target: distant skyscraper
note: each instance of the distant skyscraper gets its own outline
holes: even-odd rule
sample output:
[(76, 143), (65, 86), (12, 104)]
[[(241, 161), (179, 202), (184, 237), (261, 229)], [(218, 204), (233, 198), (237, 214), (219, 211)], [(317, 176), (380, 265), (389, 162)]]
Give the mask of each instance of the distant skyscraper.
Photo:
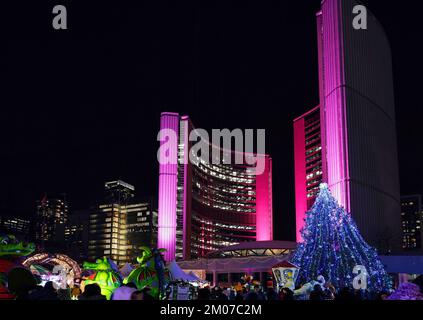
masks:
[(14, 235), (25, 239), (29, 238), (30, 232), (30, 220), (25, 218), (10, 214), (0, 214), (0, 231), (5, 233)]
[(109, 257), (117, 263), (129, 262), (127, 238), (127, 210), (128, 200), (134, 196), (135, 188), (131, 185), (119, 180), (105, 183), (105, 189), (107, 193), (105, 201), (99, 204), (98, 208), (90, 215), (89, 228), (89, 244), (88, 248), (89, 254), (89, 259), (94, 260), (104, 256)]
[[(213, 164), (212, 158), (205, 160), (192, 153), (192, 144), (189, 140), (189, 136), (194, 127), (188, 116), (181, 116), (176, 113), (161, 113), (161, 129), (173, 131), (177, 136), (177, 140), (169, 143), (169, 154), (160, 153), (161, 161), (159, 172), (159, 206), (158, 229), (158, 246), (169, 250), (164, 254), (167, 261), (175, 259), (190, 259), (202, 257), (211, 252), (230, 245), (248, 241), (260, 241), (273, 240), (272, 183), (272, 158), (267, 155), (258, 155), (264, 164), (263, 173), (256, 175), (256, 165)], [(165, 163), (166, 156), (177, 157), (178, 163)], [(219, 147), (209, 145), (210, 149)]]
[[(398, 160), (396, 142), (396, 130), (392, 72), (392, 62), (390, 46), (384, 30), (372, 13), (368, 11), (368, 30), (355, 30), (352, 23), (354, 18), (353, 7), (362, 4), (354, 0), (324, 0), (320, 11), (317, 15), (320, 98), (320, 115), (323, 181), (328, 183), (332, 192), (342, 206), (352, 213), (365, 239), (371, 244), (383, 250), (399, 248), (401, 233), (400, 228), (400, 206)], [(297, 182), (297, 241), (302, 240), (299, 231), (303, 224), (305, 205), (303, 182)], [(298, 144), (304, 145), (304, 139), (299, 135), (295, 135), (296, 150), (302, 149)], [(303, 176), (304, 164), (296, 163), (296, 176)]]
[(402, 248), (405, 250), (419, 250), (423, 249), (423, 235), (422, 237), (423, 216), (422, 199), (421, 195), (412, 195), (408, 196), (401, 196), (401, 207), (402, 229), (403, 234), (402, 235)]
[(57, 241), (64, 241), (64, 227), (68, 218), (68, 205), (66, 199), (58, 197), (51, 198), (46, 195), (42, 199), (36, 202), (35, 231), (35, 239), (40, 242)]
[(87, 261), (88, 255), (88, 244), (89, 226), (89, 222), (90, 210), (76, 210), (71, 212), (69, 216), (68, 222), (65, 228), (65, 242), (67, 254), (72, 258), (79, 262)]
[(133, 263), (135, 259), (140, 253), (139, 247), (143, 246), (152, 247), (157, 247), (158, 210), (157, 212), (157, 206), (153, 199), (134, 199), (129, 202), (126, 209), (127, 215), (127, 232), (128, 254)]
[(89, 259), (94, 260), (105, 256), (110, 258), (119, 264), (127, 262), (134, 262), (136, 257), (140, 252), (139, 248), (142, 246), (152, 247), (156, 245), (157, 241), (157, 210), (153, 199), (142, 199), (134, 198), (135, 194), (135, 190), (134, 186), (120, 180), (105, 183), (105, 187), (107, 195), (104, 201), (99, 204), (89, 215), (88, 254)]

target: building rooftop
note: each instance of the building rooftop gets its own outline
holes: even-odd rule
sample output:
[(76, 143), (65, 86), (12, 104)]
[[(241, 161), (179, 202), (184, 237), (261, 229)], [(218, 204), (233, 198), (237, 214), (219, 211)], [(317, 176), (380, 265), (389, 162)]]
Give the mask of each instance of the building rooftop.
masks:
[(235, 257), (258, 256), (264, 256), (285, 255), (289, 254), (295, 249), (297, 245), (295, 242), (281, 241), (260, 241), (256, 242), (245, 242), (235, 245), (223, 248), (217, 251), (212, 252), (207, 255), (207, 258), (228, 257)]

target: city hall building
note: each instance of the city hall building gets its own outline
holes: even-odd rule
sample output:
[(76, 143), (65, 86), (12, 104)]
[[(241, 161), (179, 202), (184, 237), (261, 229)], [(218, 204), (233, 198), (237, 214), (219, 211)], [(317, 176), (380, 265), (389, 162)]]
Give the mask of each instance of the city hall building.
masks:
[(399, 248), (401, 243), (399, 178), (393, 82), (391, 49), (384, 29), (371, 12), (367, 10), (367, 29), (354, 29), (353, 24), (353, 8), (361, 3), (355, 0), (324, 0), (317, 16), (317, 30), (319, 73), (320, 105), (294, 121), (295, 177), (297, 242), (301, 241), (301, 232), (307, 210), (313, 205), (319, 183), (324, 182), (328, 183), (332, 193), (342, 206), (352, 214), (363, 236), (369, 243), (385, 252)]
[[(158, 247), (166, 249), (165, 257), (167, 261), (192, 259), (204, 257), (209, 253), (239, 243), (253, 241), (266, 241), (273, 240), (272, 207), (272, 158), (267, 155), (256, 155), (264, 166), (258, 173), (256, 165), (242, 164), (213, 164), (210, 151), (210, 158), (205, 159), (203, 155), (199, 156), (190, 148), (194, 145), (189, 138), (194, 127), (189, 117), (180, 115), (176, 113), (161, 113), (161, 132), (168, 130), (176, 134), (177, 139), (173, 141), (161, 139), (161, 146), (167, 145), (166, 150), (160, 149), (158, 226)], [(166, 163), (165, 158), (170, 156), (178, 159), (177, 163)], [(209, 143), (210, 150), (218, 147)], [(229, 151), (221, 149), (221, 153)], [(235, 151), (230, 152), (233, 157)]]

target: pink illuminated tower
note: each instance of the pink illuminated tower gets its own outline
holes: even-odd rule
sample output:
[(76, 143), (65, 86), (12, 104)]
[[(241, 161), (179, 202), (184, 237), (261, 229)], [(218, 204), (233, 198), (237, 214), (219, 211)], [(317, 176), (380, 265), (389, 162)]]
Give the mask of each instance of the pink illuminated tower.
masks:
[(190, 153), (193, 144), (189, 140), (190, 134), (194, 128), (189, 117), (173, 113), (161, 113), (161, 130), (173, 130), (175, 139), (161, 139), (161, 145), (167, 144), (167, 149), (160, 150), (159, 195), (158, 230), (158, 247), (167, 249), (165, 256), (166, 261), (203, 257), (209, 253), (225, 247), (247, 241), (268, 241), (273, 239), (272, 184), (272, 159), (267, 155), (254, 155), (261, 159), (264, 164), (264, 171), (258, 175), (254, 165), (242, 164), (214, 164), (210, 161), (206, 161)]
[[(174, 140), (175, 148), (170, 151), (174, 153), (166, 155), (160, 153), (159, 178), (158, 227), (158, 248), (166, 248), (165, 259), (169, 261), (173, 257), (175, 256), (176, 232), (176, 213), (177, 191), (178, 176), (177, 151), (177, 140)], [(179, 130), (179, 115), (171, 113), (164, 113), (161, 118), (161, 122), (160, 126), (162, 130), (164, 129), (174, 131), (177, 137)], [(164, 159), (166, 156), (175, 161), (166, 164)], [(168, 141), (163, 140), (161, 145)]]
[(321, 127), (320, 124), (320, 107), (315, 107), (304, 115), (294, 120), (294, 155), (295, 161), (294, 165), (295, 173), (296, 214), (296, 237), (297, 241), (301, 241), (301, 230), (304, 226), (304, 221), (306, 217), (306, 213), (313, 205), (319, 190), (319, 186), (323, 181), (322, 152)]
[[(324, 0), (317, 16), (320, 104), (320, 124), (322, 181), (327, 182), (338, 201), (353, 215), (363, 235), (368, 242), (382, 250), (398, 249), (401, 240), (399, 181), (394, 98), (393, 91), (392, 62), (390, 46), (383, 28), (372, 13), (368, 10), (368, 23), (367, 30), (357, 30), (353, 28), (353, 7), (362, 3), (355, 0)], [(310, 205), (310, 189), (307, 164), (308, 151), (306, 131), (303, 123), (313, 110), (294, 121), (296, 195), (297, 241), (301, 240), (300, 231), (306, 211)]]

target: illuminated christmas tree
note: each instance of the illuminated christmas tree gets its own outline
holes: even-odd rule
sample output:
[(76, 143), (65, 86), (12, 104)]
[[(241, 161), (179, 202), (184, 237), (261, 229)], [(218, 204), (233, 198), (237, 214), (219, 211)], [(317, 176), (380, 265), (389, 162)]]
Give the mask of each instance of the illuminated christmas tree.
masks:
[(299, 244), (291, 260), (292, 263), (300, 267), (299, 275), (296, 283), (302, 285), (315, 279), (320, 275), (324, 276), (326, 280), (330, 282), (338, 289), (345, 287), (352, 287), (354, 278), (358, 276), (352, 272), (355, 266), (364, 266), (367, 271), (367, 289), (373, 292), (379, 292), (391, 289), (391, 280), (378, 257), (376, 250), (365, 242), (350, 214), (346, 212), (344, 208), (340, 207), (336, 200), (329, 191), (327, 184), (322, 184), (314, 205), (306, 215), (305, 226), (302, 232), (303, 242)]

